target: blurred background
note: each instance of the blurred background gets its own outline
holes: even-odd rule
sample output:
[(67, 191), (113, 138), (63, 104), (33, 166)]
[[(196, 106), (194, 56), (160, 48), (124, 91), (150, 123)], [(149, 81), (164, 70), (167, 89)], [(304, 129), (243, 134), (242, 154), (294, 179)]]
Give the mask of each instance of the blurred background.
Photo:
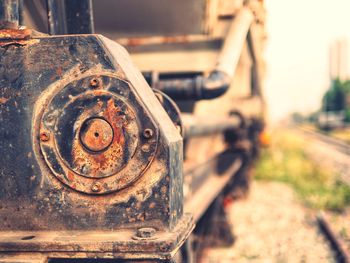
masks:
[[(198, 252), (197, 262), (349, 262), (350, 240), (350, 99), (350, 0), (344, 0), (166, 0), (100, 0), (86, 1), (20, 0), (20, 23), (35, 30), (29, 33), (16, 25), (15, 29), (26, 36), (19, 40), (5, 32), (5, 42), (1, 44), (9, 50), (34, 44), (26, 41), (31, 37), (51, 39), (49, 35), (101, 34), (109, 38), (103, 48), (115, 45), (114, 41), (125, 47), (136, 66), (150, 86), (165, 110), (185, 143), (173, 151), (183, 151), (184, 183), (180, 200), (185, 211), (193, 214), (197, 225), (193, 235), (193, 250)], [(80, 62), (74, 58), (87, 55), (84, 47), (75, 49), (76, 40), (56, 48), (58, 58)], [(68, 66), (55, 65), (56, 69), (51, 72), (53, 80), (62, 78)], [(0, 103), (5, 106), (13, 98), (4, 91)], [(179, 169), (171, 169), (182, 173), (182, 162)], [(4, 64), (11, 64), (11, 59), (4, 60)], [(97, 57), (87, 59), (97, 63)], [(134, 215), (144, 215), (136, 209)]]
[[(299, 0), (293, 1), (284, 0), (278, 1), (266, 0), (268, 41), (267, 39), (266, 57), (268, 65), (266, 83), (266, 95), (268, 102), (270, 121), (275, 122), (284, 118), (294, 112), (309, 114), (319, 110), (324, 94), (330, 87), (332, 80), (338, 77), (342, 80), (347, 80), (349, 76), (349, 57), (348, 48), (350, 33), (348, 26), (350, 22), (348, 14), (350, 4), (347, 0), (319, 1), (314, 0), (306, 1)], [(340, 52), (339, 56), (336, 52)]]

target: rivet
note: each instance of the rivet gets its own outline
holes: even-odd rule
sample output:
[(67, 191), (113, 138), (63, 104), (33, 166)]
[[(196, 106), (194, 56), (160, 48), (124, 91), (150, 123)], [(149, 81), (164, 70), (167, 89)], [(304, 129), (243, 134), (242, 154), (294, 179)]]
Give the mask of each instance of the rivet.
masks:
[(46, 132), (41, 132), (40, 135), (40, 140), (44, 142), (45, 142), (49, 141), (50, 137), (50, 133), (45, 131)]
[(146, 228), (141, 228), (137, 230), (136, 236), (140, 238), (150, 238), (154, 236), (156, 232), (157, 231), (153, 228), (148, 227)]
[(90, 83), (91, 87), (96, 88), (100, 86), (100, 80), (96, 78), (92, 78), (94, 79), (91, 79)]
[(148, 139), (152, 137), (154, 132), (153, 131), (152, 129), (148, 128), (146, 128), (143, 132), (143, 136)]
[(100, 192), (101, 190), (101, 184), (100, 183), (96, 183), (92, 185), (91, 190), (94, 192)]

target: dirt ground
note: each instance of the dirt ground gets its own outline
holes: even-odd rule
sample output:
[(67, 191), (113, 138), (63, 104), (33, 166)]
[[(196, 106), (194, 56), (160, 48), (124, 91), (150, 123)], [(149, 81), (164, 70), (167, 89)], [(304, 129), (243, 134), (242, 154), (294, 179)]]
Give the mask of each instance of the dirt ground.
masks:
[(232, 247), (212, 249), (206, 252), (203, 262), (213, 263), (242, 262), (276, 262), (280, 263), (289, 262), (335, 262), (327, 244), (319, 233), (315, 221), (315, 212), (309, 210), (300, 203), (292, 189), (287, 185), (275, 182), (261, 182), (259, 181), (252, 184), (252, 188), (249, 195), (246, 199), (237, 201), (229, 208), (229, 215), (232, 222), (236, 239), (235, 243)]

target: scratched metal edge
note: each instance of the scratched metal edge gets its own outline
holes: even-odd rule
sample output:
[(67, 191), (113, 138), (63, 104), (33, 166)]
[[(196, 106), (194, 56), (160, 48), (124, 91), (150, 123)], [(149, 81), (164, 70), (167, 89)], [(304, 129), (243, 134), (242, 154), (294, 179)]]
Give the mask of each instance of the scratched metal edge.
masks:
[[(6, 232), (0, 232), (0, 236), (4, 238), (10, 238), (14, 236), (19, 240), (17, 241), (0, 241), (0, 256), (5, 253), (15, 252), (22, 253), (32, 252), (49, 254), (56, 252), (64, 253), (69, 252), (73, 252), (78, 253), (82, 252), (91, 253), (130, 253), (130, 252), (138, 254), (146, 253), (160, 253), (167, 254), (171, 256), (175, 254), (179, 247), (183, 244), (194, 228), (194, 222), (192, 216), (188, 214), (185, 214), (178, 223), (176, 228), (171, 232), (159, 232), (155, 234), (160, 237), (156, 239), (142, 240), (132, 239), (133, 232), (129, 230), (114, 231), (109, 233), (105, 231), (101, 232), (97, 231), (83, 231), (84, 242), (78, 239), (75, 241), (69, 241), (65, 240), (61, 241), (54, 240), (60, 237), (60, 234), (66, 237), (70, 233), (66, 231), (59, 232), (55, 231), (45, 231), (45, 236), (49, 235), (53, 237), (52, 241), (49, 240), (35, 241), (35, 238), (28, 240), (21, 240), (16, 233), (16, 231)], [(122, 234), (120, 238), (124, 238), (127, 231), (130, 237), (124, 241), (97, 241), (94, 237), (97, 233), (106, 234), (110, 234), (110, 236), (117, 236), (119, 231)], [(27, 236), (34, 236), (41, 232), (24, 232), (20, 231)], [(89, 237), (90, 232), (91, 232), (91, 241), (86, 241)], [(79, 231), (71, 231), (74, 233), (79, 233)]]

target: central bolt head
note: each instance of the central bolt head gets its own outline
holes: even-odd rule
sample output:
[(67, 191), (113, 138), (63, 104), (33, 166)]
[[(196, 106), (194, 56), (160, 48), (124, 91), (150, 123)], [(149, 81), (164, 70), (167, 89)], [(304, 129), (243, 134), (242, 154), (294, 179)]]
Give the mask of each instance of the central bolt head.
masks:
[(110, 124), (106, 120), (99, 118), (93, 118), (85, 121), (82, 126), (80, 130), (80, 139), (83, 145), (89, 150), (95, 152), (99, 152), (104, 150), (108, 148), (111, 144), (113, 140), (113, 130)]

